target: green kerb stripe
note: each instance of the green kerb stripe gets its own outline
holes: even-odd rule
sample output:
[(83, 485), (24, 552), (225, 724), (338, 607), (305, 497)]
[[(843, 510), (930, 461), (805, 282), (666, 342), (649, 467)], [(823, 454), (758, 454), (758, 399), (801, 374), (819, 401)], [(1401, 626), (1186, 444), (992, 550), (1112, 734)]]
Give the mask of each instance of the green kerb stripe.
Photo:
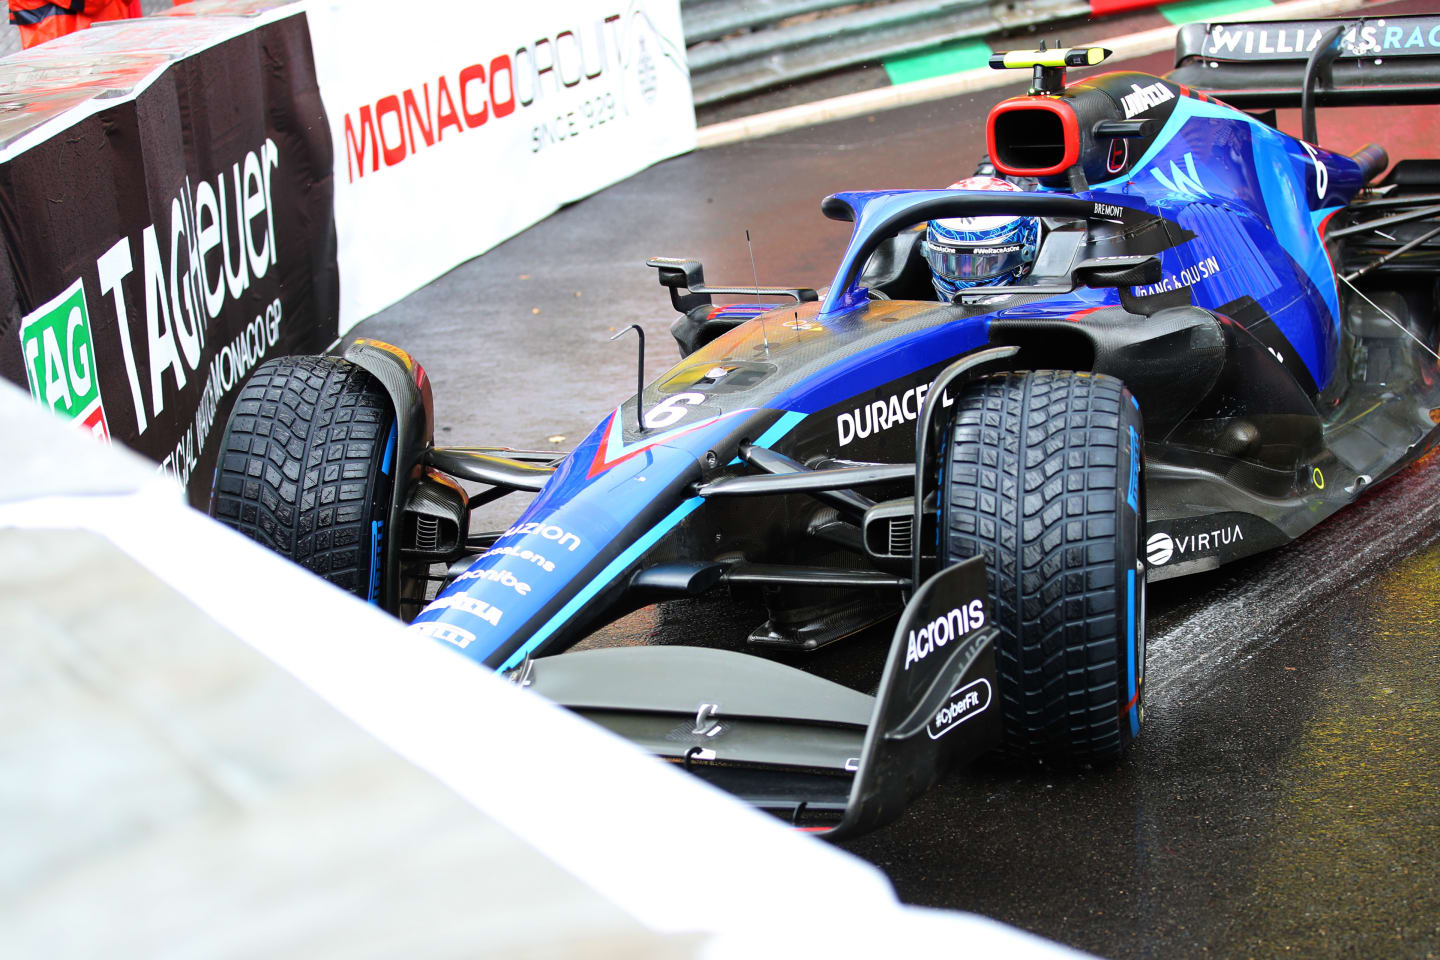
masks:
[(886, 61), (883, 65), (892, 84), (901, 84), (984, 67), (991, 53), (990, 47), (982, 41), (973, 39), (955, 42), (920, 53)]
[(1173, 24), (1177, 25), (1214, 20), (1273, 5), (1272, 0), (1179, 0), (1159, 7), (1157, 11)]

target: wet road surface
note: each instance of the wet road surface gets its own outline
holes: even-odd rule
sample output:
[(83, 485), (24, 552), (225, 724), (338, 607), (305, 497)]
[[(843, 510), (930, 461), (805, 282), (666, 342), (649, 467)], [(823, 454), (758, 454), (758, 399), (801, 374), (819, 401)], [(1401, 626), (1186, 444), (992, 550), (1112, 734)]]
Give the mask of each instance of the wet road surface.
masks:
[[(1292, 546), (1216, 572), (1151, 587), (1146, 730), (1137, 748), (1116, 768), (1081, 772), (989, 769), (956, 772), (916, 803), (900, 822), (847, 847), (884, 869), (907, 902), (976, 911), (1107, 957), (1440, 957), (1440, 458), (1432, 455)], [(651, 379), (678, 358), (665, 329), (674, 315), (643, 258), (657, 254), (703, 257), (711, 282), (751, 282), (744, 232), (749, 228), (761, 284), (824, 285), (849, 230), (818, 215), (819, 199), (841, 189), (940, 186), (969, 173), (983, 148), (983, 116), (995, 99), (1024, 91), (1016, 86), (678, 157), (565, 210), (423, 289), (354, 331), (405, 345), (424, 363), (436, 386), (438, 443), (490, 442), (565, 450), (634, 388), (634, 342), (607, 337), (635, 321), (650, 331), (647, 370)], [(720, 600), (648, 608), (604, 630), (595, 643), (738, 642), (764, 615)], [(1431, 108), (1322, 114), (1321, 143), (1346, 151), (1377, 139), (1396, 157), (1440, 154)], [(883, 630), (814, 655), (821, 672), (839, 676), (879, 669)], [(475, 529), (504, 526), (524, 502), (515, 495), (485, 509)], [(1164, 54), (1110, 67), (1164, 71), (1170, 59)]]
[(1432, 957), (1440, 953), (1440, 678), (1440, 460), (1434, 456), (1289, 548), (1201, 577), (1151, 587), (1146, 728), (1137, 747), (1114, 769), (1078, 773), (995, 770), (958, 772), (920, 800), (904, 820), (848, 847), (886, 870), (907, 902), (970, 909), (1106, 956), (1329, 957)]

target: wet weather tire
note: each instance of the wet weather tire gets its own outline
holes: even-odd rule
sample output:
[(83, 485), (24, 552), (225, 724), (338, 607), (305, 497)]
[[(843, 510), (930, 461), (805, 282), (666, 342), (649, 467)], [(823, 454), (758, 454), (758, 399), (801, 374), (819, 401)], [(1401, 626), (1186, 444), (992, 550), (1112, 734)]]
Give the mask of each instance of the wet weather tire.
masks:
[(1139, 560), (1144, 508), (1141, 417), (1130, 392), (1114, 377), (1064, 371), (1032, 371), (977, 379), (955, 400), (948, 456), (942, 460), (940, 559), (949, 564), (980, 553), (986, 559), (992, 621), (999, 628), (996, 661), (1004, 729), (1004, 752), (1012, 757), (1085, 763), (1116, 758), (1138, 734), (1142, 714), (1145, 571)]
[(242, 387), (226, 427), (212, 492), (211, 513), (215, 518), (364, 600), (374, 603), (380, 598), (385, 529), (395, 457), (395, 415), (385, 390), (371, 374), (349, 362), (332, 356), (281, 357), (262, 364)]

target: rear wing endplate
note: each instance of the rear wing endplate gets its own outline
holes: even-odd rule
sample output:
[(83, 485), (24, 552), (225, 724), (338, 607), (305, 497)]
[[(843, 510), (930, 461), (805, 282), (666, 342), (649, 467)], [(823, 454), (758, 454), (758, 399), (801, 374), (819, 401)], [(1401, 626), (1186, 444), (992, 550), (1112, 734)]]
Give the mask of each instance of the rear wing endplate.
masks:
[(1321, 106), (1440, 104), (1440, 15), (1428, 15), (1360, 17), (1334, 19), (1187, 24), (1178, 31), (1174, 69), (1165, 79), (1217, 96), (1234, 106), (1245, 108), (1301, 107), (1304, 98), (1308, 62), (1320, 52), (1328, 33), (1339, 24), (1338, 47), (1318, 71), (1312, 71), (1314, 104)]
[(858, 835), (896, 819), (910, 800), (931, 786), (948, 767), (998, 747), (1001, 729), (992, 644), (999, 632), (989, 624), (984, 560), (978, 556), (932, 576), (907, 604), (890, 645), (878, 691), (873, 697), (783, 664), (731, 651), (694, 647), (602, 648), (525, 661), (509, 677), (709, 782), (804, 829), (836, 838)]

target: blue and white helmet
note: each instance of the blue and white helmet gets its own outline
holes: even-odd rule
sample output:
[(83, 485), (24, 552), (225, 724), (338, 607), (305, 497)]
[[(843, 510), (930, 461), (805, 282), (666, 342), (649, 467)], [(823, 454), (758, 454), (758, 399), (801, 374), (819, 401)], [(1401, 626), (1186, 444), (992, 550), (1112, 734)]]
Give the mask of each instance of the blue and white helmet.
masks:
[[(941, 300), (950, 301), (959, 290), (976, 286), (1017, 280), (1028, 271), (1035, 258), (1039, 239), (1039, 219), (1031, 216), (1014, 217), (1001, 215), (933, 220), (929, 222), (922, 249), (932, 271), (932, 281)], [(976, 176), (953, 183), (950, 189), (1014, 191), (1019, 193), (1019, 188), (1005, 180), (987, 176)]]

